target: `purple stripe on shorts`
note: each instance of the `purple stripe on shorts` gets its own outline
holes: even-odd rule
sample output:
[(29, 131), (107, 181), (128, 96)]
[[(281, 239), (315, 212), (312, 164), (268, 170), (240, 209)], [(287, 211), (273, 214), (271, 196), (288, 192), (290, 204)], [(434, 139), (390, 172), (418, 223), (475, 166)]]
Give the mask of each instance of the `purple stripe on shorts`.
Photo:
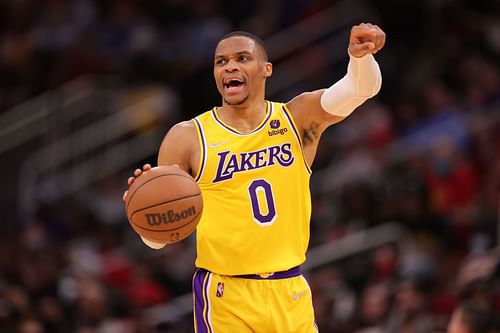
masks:
[(203, 287), (203, 291), (205, 296), (206, 302), (206, 311), (204, 314), (204, 318), (206, 319), (206, 323), (208, 327), (209, 332), (212, 333), (214, 333), (213, 332), (210, 321), (209, 315), (210, 307), (209, 309), (210, 304), (208, 292), (210, 281), (211, 283), (211, 278), (210, 274), (212, 273), (208, 272), (209, 276), (207, 277), (206, 282)]
[(238, 275), (234, 277), (250, 279), (265, 280), (269, 280), (282, 279), (294, 277), (299, 276), (301, 273), (300, 266), (296, 266), (286, 271), (275, 272), (271, 275), (267, 277), (267, 278), (257, 274)]
[(204, 282), (206, 275), (207, 277), (208, 272), (200, 269), (196, 271), (193, 281), (194, 305), (194, 314), (196, 319), (197, 333), (209, 333), (209, 328), (208, 328), (204, 318), (204, 309), (205, 303), (204, 299), (205, 289)]

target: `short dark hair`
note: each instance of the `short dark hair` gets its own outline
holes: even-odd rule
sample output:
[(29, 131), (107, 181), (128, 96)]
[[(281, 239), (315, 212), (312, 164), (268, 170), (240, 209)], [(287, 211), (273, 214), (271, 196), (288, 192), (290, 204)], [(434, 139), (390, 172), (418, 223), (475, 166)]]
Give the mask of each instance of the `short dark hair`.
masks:
[(233, 37), (245, 37), (250, 39), (254, 41), (261, 50), (263, 54), (266, 61), (268, 61), (268, 55), (264, 41), (256, 35), (252, 33), (245, 31), (241, 31), (237, 30), (239, 31), (233, 31), (223, 36), (218, 42), (219, 43), (224, 40)]
[(467, 302), (460, 305), (458, 309), (460, 314), (459, 321), (463, 324), (469, 329), (471, 333), (488, 333), (493, 331), (494, 326), (494, 320), (493, 311), (486, 307), (471, 302)]

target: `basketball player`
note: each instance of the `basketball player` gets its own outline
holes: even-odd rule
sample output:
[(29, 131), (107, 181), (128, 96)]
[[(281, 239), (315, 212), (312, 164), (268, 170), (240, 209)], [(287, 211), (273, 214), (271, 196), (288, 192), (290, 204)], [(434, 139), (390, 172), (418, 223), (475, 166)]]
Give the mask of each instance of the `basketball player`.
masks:
[[(177, 124), (170, 129), (159, 148), (158, 165), (176, 165), (192, 175), (201, 188), (204, 204), (203, 215), (197, 228), (197, 269), (193, 280), (195, 332), (316, 332), (310, 287), (299, 271), (308, 246), (311, 209), (309, 182), (311, 167), (321, 135), (327, 127), (344, 119), (356, 108), (379, 91), (381, 84), (380, 70), (373, 56), (385, 45), (385, 34), (378, 26), (364, 23), (352, 28), (348, 48), (350, 59), (346, 76), (329, 88), (301, 94), (285, 104), (265, 100), (265, 85), (273, 70), (262, 41), (254, 35), (244, 32), (233, 32), (223, 37), (216, 47), (214, 59), (214, 75), (217, 88), (222, 97), (222, 105), (202, 114), (191, 120)], [(151, 248), (160, 248), (165, 245), (151, 240), (143, 239)], [(146, 165), (134, 173), (135, 178), (152, 166)], [(129, 185), (134, 181), (134, 177), (129, 177)]]

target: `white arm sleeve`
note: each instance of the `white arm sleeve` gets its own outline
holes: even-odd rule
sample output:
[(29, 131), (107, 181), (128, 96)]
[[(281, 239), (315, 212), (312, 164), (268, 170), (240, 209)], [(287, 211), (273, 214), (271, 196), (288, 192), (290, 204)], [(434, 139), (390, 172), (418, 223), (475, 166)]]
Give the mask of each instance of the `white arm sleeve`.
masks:
[(324, 91), (321, 97), (321, 105), (326, 112), (336, 116), (346, 117), (351, 114), (354, 110), (368, 99), (376, 95), (380, 89), (382, 80), (379, 66), (372, 55), (368, 54), (360, 58), (350, 56), (350, 60), (348, 65), (347, 74), (341, 79)]

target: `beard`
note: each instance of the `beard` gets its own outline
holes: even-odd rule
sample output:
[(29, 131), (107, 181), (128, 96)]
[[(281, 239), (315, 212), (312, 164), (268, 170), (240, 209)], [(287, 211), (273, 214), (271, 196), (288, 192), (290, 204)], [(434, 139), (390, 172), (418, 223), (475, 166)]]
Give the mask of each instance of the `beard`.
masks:
[(228, 105), (240, 105), (244, 103), (248, 100), (249, 96), (247, 94), (244, 98), (239, 101), (234, 102), (230, 102), (224, 98), (224, 102)]

